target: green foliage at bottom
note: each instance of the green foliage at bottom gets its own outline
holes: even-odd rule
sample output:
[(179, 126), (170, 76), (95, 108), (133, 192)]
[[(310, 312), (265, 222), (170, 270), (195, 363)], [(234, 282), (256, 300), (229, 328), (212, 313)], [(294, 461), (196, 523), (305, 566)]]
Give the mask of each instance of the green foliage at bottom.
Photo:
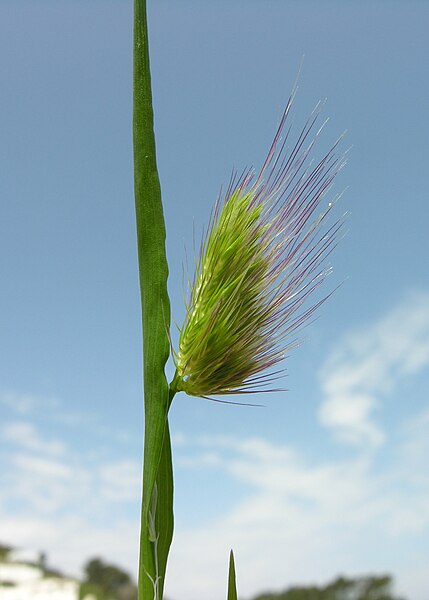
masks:
[(95, 558), (86, 563), (84, 568), (85, 576), (85, 580), (80, 587), (80, 591), (79, 600), (84, 600), (86, 595), (92, 595), (97, 600), (137, 600), (137, 588), (133, 583), (129, 574), (116, 566), (104, 563), (101, 559)]
[(98, 585), (87, 583), (81, 583), (79, 591), (79, 600), (85, 600), (89, 595), (92, 600), (137, 600), (137, 588), (135, 585), (129, 584), (122, 586), (112, 595), (111, 593), (107, 593)]
[(393, 594), (392, 589), (392, 578), (388, 575), (381, 576), (370, 576), (352, 579), (341, 577), (324, 587), (294, 587), (279, 593), (266, 593), (258, 596), (253, 600), (405, 600)]
[(6, 561), (8, 558), (10, 554), (14, 547), (0, 543), (0, 561)]
[(94, 600), (112, 600), (112, 596), (106, 596), (100, 586), (88, 583), (81, 583), (79, 591), (79, 600), (84, 600), (88, 595), (96, 599)]

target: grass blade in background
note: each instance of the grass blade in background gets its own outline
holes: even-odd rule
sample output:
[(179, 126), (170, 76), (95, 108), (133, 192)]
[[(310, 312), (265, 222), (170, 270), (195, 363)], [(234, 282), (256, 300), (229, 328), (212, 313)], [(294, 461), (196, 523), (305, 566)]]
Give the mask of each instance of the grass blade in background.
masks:
[(229, 565), (228, 588), (227, 600), (237, 600), (236, 579), (235, 569), (235, 565), (233, 552), (231, 549), (230, 556)]
[(134, 0), (134, 11), (133, 140), (134, 144), (134, 178), (140, 283), (142, 306), (145, 413), (145, 430), (139, 576), (139, 600), (161, 599), (162, 595), (167, 557), (173, 530), (173, 487), (170, 444), (167, 415), (171, 400), (164, 372), (164, 367), (169, 355), (169, 344), (167, 332), (170, 320), (170, 308), (167, 290), (168, 269), (165, 252), (165, 229), (156, 159), (148, 43), (146, 0)]

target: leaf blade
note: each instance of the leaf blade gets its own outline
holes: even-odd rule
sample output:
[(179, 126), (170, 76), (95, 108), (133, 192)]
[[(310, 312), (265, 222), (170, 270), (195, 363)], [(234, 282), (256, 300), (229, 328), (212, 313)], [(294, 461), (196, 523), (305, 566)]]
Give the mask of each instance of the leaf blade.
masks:
[[(162, 598), (162, 594), (167, 558), (173, 530), (173, 485), (170, 443), (167, 416), (171, 400), (164, 369), (169, 353), (168, 329), (170, 321), (170, 307), (167, 289), (168, 268), (165, 250), (166, 235), (156, 158), (146, 8), (146, 0), (134, 0), (133, 114), (134, 180), (140, 286), (142, 305), (144, 392), (145, 418), (145, 429), (139, 573), (139, 599)], [(152, 506), (155, 488), (158, 500), (156, 505)]]
[(228, 585), (228, 589), (227, 600), (237, 600), (236, 578), (235, 567), (234, 555), (232, 550), (230, 551), (229, 566)]

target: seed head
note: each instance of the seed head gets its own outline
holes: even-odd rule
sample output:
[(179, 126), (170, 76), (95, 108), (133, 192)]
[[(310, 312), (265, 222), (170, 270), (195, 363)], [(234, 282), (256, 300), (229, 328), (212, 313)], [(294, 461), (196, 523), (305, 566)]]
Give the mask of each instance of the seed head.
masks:
[(342, 219), (327, 227), (327, 217), (333, 205), (333, 200), (315, 217), (317, 210), (337, 173), (344, 163), (344, 156), (335, 157), (338, 141), (319, 162), (310, 161), (310, 153), (323, 126), (316, 130), (321, 108), (320, 103), (314, 110), (294, 144), (289, 146), (291, 129), (284, 130), (293, 99), (292, 93), (265, 162), (258, 176), (250, 169), (239, 177), (234, 173), (226, 192), (220, 195), (212, 213), (207, 233), (203, 240), (188, 303), (186, 319), (180, 331), (178, 351), (174, 353), (176, 373), (172, 386), (175, 392), (182, 390), (191, 395), (204, 397), (249, 392), (265, 391), (280, 372), (275, 368), (297, 341), (296, 335), (323, 300), (303, 308), (308, 297), (320, 286), (328, 272), (324, 265), (325, 259), (335, 245)]

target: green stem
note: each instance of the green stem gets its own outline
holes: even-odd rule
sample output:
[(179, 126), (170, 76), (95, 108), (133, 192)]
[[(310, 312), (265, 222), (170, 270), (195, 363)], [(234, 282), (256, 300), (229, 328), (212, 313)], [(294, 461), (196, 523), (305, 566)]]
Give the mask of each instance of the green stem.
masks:
[(139, 572), (139, 600), (158, 600), (162, 599), (167, 559), (173, 531), (173, 478), (170, 439), (167, 415), (171, 400), (164, 370), (169, 354), (168, 330), (170, 321), (170, 306), (167, 291), (168, 268), (165, 251), (165, 228), (156, 158), (149, 57), (146, 0), (134, 0), (133, 118), (134, 180), (140, 285), (142, 305), (145, 430)]
[(180, 385), (181, 381), (181, 378), (177, 370), (176, 370), (173, 378), (170, 384), (169, 385), (169, 393), (171, 398), (170, 403), (171, 405), (171, 402), (174, 396), (177, 392), (181, 391)]

